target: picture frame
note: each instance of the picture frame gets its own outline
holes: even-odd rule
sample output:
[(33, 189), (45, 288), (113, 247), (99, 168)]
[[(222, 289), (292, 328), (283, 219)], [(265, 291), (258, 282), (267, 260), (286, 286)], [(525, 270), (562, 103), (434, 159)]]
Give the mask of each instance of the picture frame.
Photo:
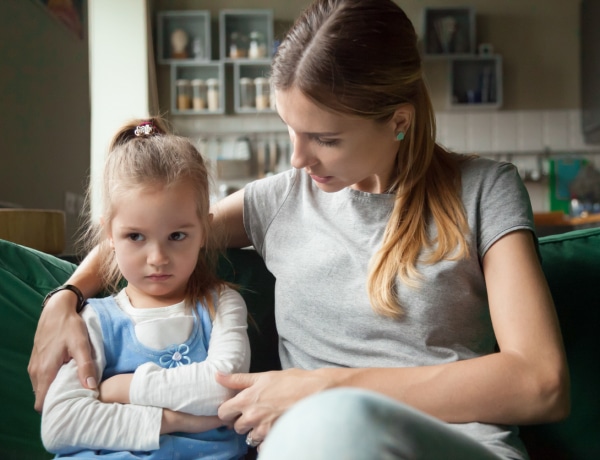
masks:
[(47, 12), (70, 30), (77, 38), (82, 39), (84, 38), (84, 0), (35, 0), (33, 1), (43, 7)]

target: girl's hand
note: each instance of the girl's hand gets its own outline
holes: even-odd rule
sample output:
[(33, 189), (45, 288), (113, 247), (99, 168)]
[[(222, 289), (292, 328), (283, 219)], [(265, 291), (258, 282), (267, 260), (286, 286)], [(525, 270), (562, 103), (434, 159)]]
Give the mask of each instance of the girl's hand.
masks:
[(217, 416), (196, 416), (181, 412), (172, 411), (167, 409), (163, 409), (162, 422), (160, 434), (165, 434), (175, 432), (195, 433), (207, 431), (225, 425)]
[(103, 381), (99, 387), (99, 400), (105, 403), (113, 403), (130, 404), (130, 386), (134, 373), (128, 373), (126, 374), (119, 374)]
[(35, 410), (41, 413), (46, 394), (50, 385), (56, 376), (61, 366), (72, 358), (77, 362), (79, 380), (85, 388), (95, 389), (97, 385), (96, 372), (91, 353), (91, 347), (85, 323), (74, 308), (75, 294), (67, 290), (56, 292), (48, 301), (42, 313), (38, 323), (28, 370), (35, 395)]
[(233, 374), (229, 375), (217, 374), (217, 382), (226, 387), (240, 391), (237, 395), (222, 404), (218, 410), (219, 418), (233, 424), (235, 431), (242, 434), (252, 431), (252, 441), (262, 442), (277, 419), (289, 408), (301, 399), (330, 387), (332, 383), (326, 378), (326, 374), (319, 371), (310, 371), (295, 369), (288, 370), (246, 374)]

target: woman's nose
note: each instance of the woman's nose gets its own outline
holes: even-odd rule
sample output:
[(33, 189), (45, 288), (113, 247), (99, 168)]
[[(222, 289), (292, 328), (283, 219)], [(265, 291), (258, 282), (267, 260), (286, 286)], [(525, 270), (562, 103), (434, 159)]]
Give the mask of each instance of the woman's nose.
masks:
[(290, 163), (292, 167), (298, 169), (302, 169), (315, 163), (315, 159), (312, 155), (309, 141), (297, 136), (290, 136), (292, 143), (292, 152), (291, 156)]

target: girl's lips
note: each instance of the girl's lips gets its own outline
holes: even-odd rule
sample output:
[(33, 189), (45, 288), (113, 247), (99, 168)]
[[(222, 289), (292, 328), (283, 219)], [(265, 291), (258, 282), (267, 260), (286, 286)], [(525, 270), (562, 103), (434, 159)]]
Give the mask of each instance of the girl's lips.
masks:
[(146, 278), (148, 278), (153, 281), (163, 281), (169, 279), (171, 275), (163, 274), (156, 274), (154, 275), (150, 275)]

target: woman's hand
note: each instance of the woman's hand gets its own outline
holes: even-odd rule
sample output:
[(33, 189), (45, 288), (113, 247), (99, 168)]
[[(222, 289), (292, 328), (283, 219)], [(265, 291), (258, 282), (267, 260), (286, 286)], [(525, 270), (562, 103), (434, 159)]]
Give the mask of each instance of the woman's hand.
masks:
[(167, 409), (163, 409), (162, 422), (160, 434), (165, 434), (174, 432), (197, 433), (206, 431), (220, 427), (226, 424), (216, 416), (196, 416), (181, 412), (172, 411)]
[(99, 387), (99, 400), (105, 403), (111, 403), (130, 404), (130, 388), (134, 373), (127, 373), (125, 374), (118, 374), (103, 381)]
[(46, 394), (51, 383), (56, 376), (61, 366), (72, 358), (77, 362), (79, 380), (85, 388), (95, 389), (97, 385), (96, 372), (91, 353), (91, 347), (85, 323), (74, 308), (75, 294), (67, 289), (56, 293), (48, 301), (42, 313), (38, 323), (28, 370), (35, 395), (35, 410), (41, 412)]
[(252, 439), (256, 442), (262, 442), (277, 419), (289, 408), (299, 400), (330, 387), (332, 383), (326, 378), (326, 374), (316, 371), (310, 371), (295, 369), (249, 374), (233, 374), (229, 375), (217, 374), (217, 382), (226, 387), (240, 391), (237, 395), (221, 405), (218, 411), (219, 418), (233, 424), (235, 431), (242, 434), (252, 431)]

